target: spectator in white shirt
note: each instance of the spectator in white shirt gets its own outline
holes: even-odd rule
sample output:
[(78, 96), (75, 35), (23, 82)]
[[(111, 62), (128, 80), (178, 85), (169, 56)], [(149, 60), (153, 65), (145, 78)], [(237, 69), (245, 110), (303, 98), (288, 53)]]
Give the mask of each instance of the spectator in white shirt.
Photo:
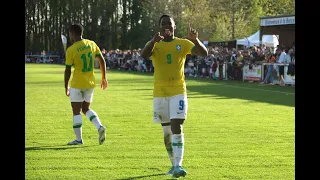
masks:
[[(284, 77), (284, 65), (279, 65), (279, 69), (280, 81), (280, 86), (285, 86)], [(277, 63), (281, 64), (285, 64), (286, 53), (284, 48), (280, 48), (281, 53)]]

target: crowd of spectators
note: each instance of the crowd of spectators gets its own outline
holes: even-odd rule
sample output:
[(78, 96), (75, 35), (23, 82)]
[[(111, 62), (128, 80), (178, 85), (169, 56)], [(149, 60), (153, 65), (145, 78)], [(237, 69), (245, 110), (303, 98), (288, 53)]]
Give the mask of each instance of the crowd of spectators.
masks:
[[(264, 63), (264, 79), (262, 79), (261, 84), (269, 84), (274, 85), (273, 81), (274, 73), (278, 73), (280, 78), (280, 85), (284, 87), (284, 68), (283, 64), (289, 65), (287, 73), (294, 76), (295, 64), (295, 44), (289, 47), (284, 45), (273, 48), (267, 47), (263, 43), (260, 47), (256, 46), (249, 47), (243, 46), (239, 46), (238, 49), (219, 46), (208, 46), (208, 57), (199, 57), (195, 55), (187, 55), (185, 66), (185, 76), (200, 78), (209, 78), (213, 80), (242, 80), (243, 70), (243, 65), (255, 66)], [(117, 69), (125, 71), (153, 72), (153, 66), (150, 59), (143, 59), (140, 55), (142, 49), (124, 50), (107, 50), (103, 47), (101, 51), (106, 60), (107, 69)], [(60, 52), (55, 60), (51, 60), (50, 63), (64, 64), (64, 54)], [(41, 58), (37, 58), (36, 62), (41, 62)], [(26, 55), (30, 55), (29, 51)], [(276, 68), (278, 64), (280, 67)]]

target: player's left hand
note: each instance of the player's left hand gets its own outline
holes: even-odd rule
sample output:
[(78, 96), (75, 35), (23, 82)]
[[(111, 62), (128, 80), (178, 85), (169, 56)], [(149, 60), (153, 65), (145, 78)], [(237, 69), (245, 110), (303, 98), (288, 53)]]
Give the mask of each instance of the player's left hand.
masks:
[(108, 81), (106, 79), (102, 79), (101, 82), (101, 87), (104, 91), (108, 86)]
[(70, 95), (69, 88), (70, 87), (66, 88), (65, 89), (66, 96), (69, 96)]
[(192, 41), (196, 40), (198, 37), (198, 33), (195, 29), (191, 28), (190, 23), (188, 24), (187, 35), (187, 39), (191, 40)]

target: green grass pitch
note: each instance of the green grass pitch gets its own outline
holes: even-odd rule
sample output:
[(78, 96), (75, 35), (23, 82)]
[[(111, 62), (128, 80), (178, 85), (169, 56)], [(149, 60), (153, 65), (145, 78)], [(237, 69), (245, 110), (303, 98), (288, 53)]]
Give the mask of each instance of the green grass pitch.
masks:
[[(70, 102), (64, 91), (64, 65), (26, 64), (25, 69), (25, 102), (26, 113), (25, 128), (25, 179), (30, 180), (40, 179), (45, 180), (61, 179), (66, 180), (76, 180), (83, 179), (88, 180), (155, 179), (160, 180), (172, 178), (163, 174), (169, 170), (171, 164), (167, 156), (163, 140), (163, 134), (161, 126), (152, 122), (153, 114), (153, 78), (151, 74), (141, 73), (131, 73), (114, 70), (107, 70), (109, 86), (105, 91), (101, 90), (99, 85), (95, 89), (93, 101), (91, 108), (97, 112), (103, 124), (107, 126), (107, 139), (103, 145), (98, 145), (98, 133), (95, 126), (83, 115), (83, 132), (84, 146), (66, 146), (67, 142), (74, 140), (72, 125), (72, 114)], [(185, 154), (183, 164), (188, 174), (184, 179), (201, 180), (205, 179), (224, 180), (293, 180), (295, 176), (295, 90), (291, 87), (283, 87), (231, 81), (215, 81), (186, 78), (189, 106), (188, 117), (184, 124), (185, 142)], [(101, 74), (99, 70), (95, 70), (98, 84), (100, 83)]]

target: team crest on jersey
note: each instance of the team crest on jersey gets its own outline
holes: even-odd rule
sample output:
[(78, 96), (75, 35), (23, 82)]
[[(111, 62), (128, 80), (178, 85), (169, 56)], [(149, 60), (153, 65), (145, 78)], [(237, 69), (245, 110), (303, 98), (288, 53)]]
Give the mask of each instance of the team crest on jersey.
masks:
[(181, 49), (181, 45), (176, 45), (176, 50), (180, 51)]

